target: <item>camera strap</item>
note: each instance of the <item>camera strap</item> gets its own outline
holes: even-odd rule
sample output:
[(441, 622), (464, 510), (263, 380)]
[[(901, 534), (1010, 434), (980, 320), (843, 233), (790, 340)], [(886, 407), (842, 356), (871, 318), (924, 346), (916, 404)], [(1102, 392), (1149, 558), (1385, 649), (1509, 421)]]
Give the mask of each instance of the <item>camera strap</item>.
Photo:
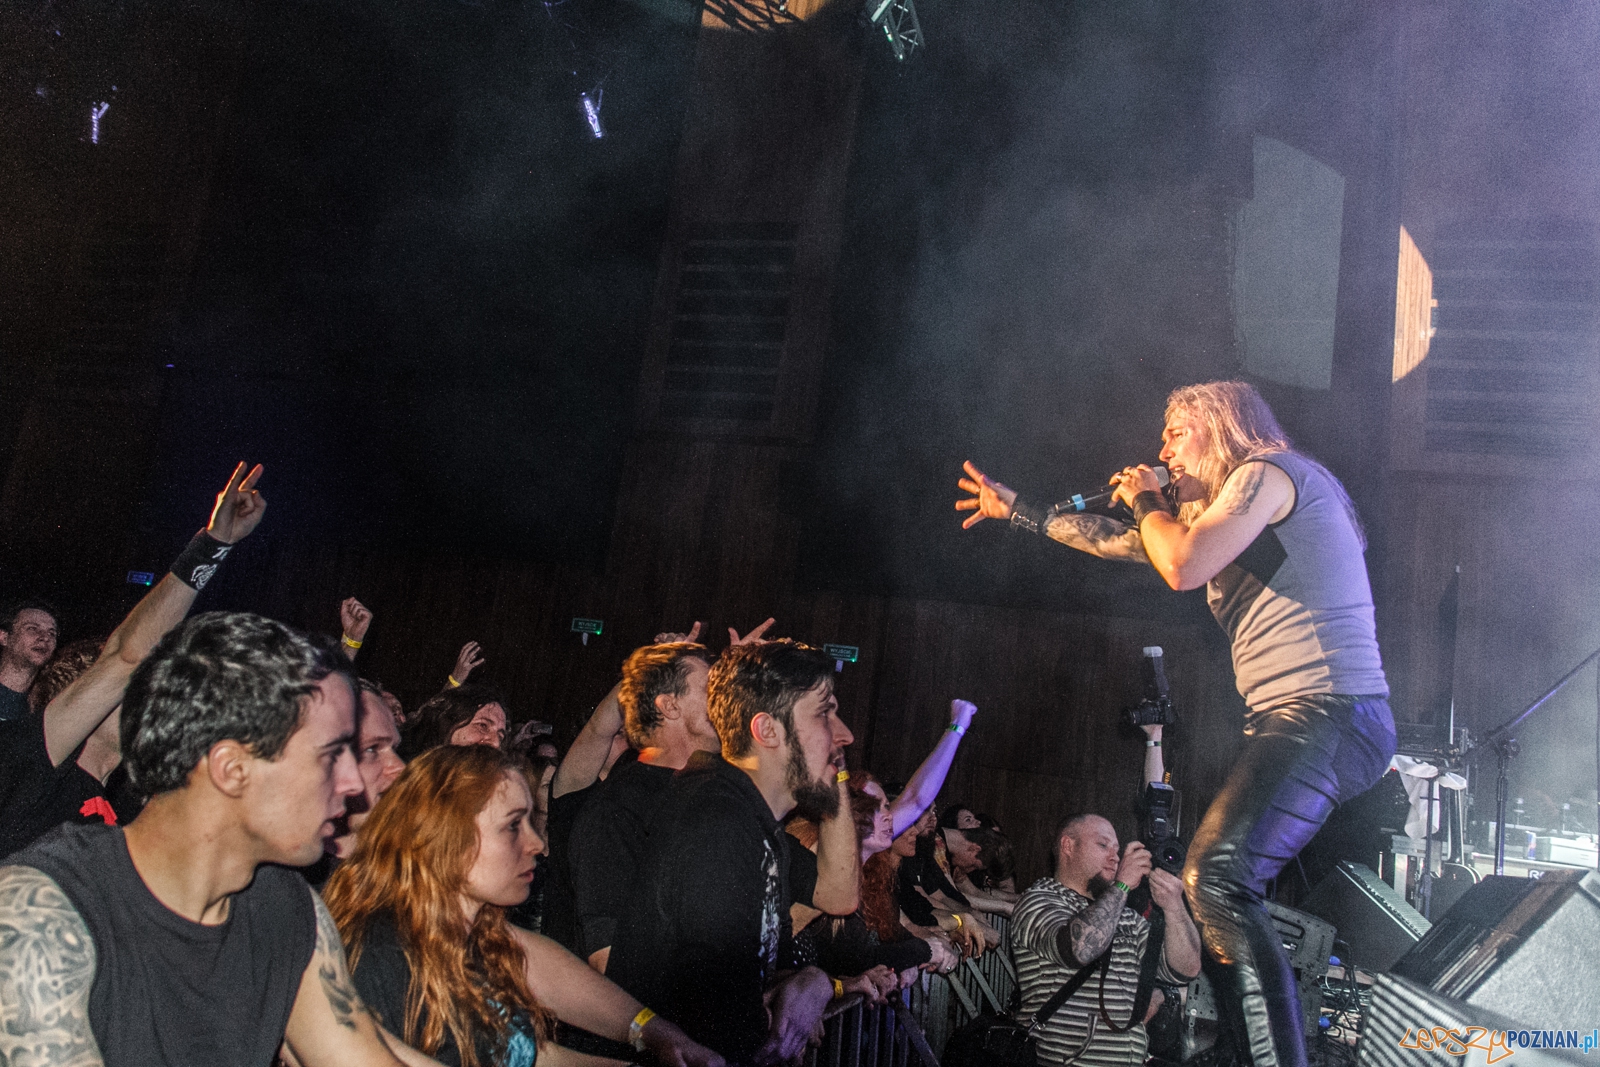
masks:
[[(1140, 972), (1133, 1005), (1128, 1022), (1120, 1026), (1112, 1020), (1107, 1009), (1105, 983), (1109, 967), (1101, 971), (1099, 987), (1099, 1015), (1113, 1033), (1125, 1033), (1143, 1021), (1153, 994), (1157, 965), (1164, 949), (1165, 917), (1160, 908), (1155, 908), (1149, 920), (1149, 934), (1146, 951), (1141, 962)], [(1109, 951), (1102, 959), (1109, 963)]]
[(1111, 956), (1111, 945), (1103, 954), (1081, 968), (1038, 1010), (1027, 1024), (1026, 1029), (1030, 1034), (1038, 1027), (1044, 1025), (1066, 1002), (1098, 970), (1103, 971), (1109, 964)]

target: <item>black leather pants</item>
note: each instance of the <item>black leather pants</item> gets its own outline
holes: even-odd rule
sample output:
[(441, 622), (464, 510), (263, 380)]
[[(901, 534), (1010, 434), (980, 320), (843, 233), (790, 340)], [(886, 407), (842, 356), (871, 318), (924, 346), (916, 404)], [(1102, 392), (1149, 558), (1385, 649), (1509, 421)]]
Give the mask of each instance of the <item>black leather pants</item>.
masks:
[(1337, 805), (1366, 791), (1381, 778), (1395, 750), (1395, 728), (1386, 698), (1317, 695), (1290, 699), (1246, 715), (1246, 749), (1194, 834), (1184, 874), (1188, 898), (1222, 985), (1215, 992), (1239, 1050), (1248, 1050), (1255, 1067), (1306, 1067), (1306, 1055), (1300, 1007), (1288, 958), (1263, 902), (1265, 886), (1309, 842)]

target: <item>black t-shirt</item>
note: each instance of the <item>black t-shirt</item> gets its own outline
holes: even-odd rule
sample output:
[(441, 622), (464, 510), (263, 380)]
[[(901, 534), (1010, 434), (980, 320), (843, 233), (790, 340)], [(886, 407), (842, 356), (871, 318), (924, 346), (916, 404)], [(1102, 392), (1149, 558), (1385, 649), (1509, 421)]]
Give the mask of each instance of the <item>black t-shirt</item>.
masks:
[(25, 692), (19, 693), (0, 683), (0, 722), (25, 720), (32, 717), (32, 711)]
[(789, 931), (789, 840), (749, 776), (713, 753), (696, 753), (665, 790), (631, 905), (620, 924), (607, 975), (642, 1002), (681, 1026), (690, 1036), (736, 1062), (747, 1062), (766, 1039), (768, 1024), (762, 995), (779, 971), (792, 965)]
[(58, 767), (51, 766), (46, 747), (42, 717), (32, 716), (19, 721), (0, 722), (0, 859), (22, 848), (62, 823), (116, 825), (119, 819), (101, 783), (76, 764), (76, 752)]
[(132, 865), (120, 827), (66, 826), (57, 828), (8, 861), (40, 870), (56, 882), (85, 922), (96, 950), (96, 970), (89, 1001), (89, 1020), (106, 1067), (196, 1067), (221, 1064), (268, 1067), (275, 1062), (293, 1004), (316, 946), (316, 912), (309, 886), (293, 871), (268, 864), (259, 866), (249, 887), (232, 896), (227, 920), (219, 925), (199, 925), (174, 914), (152, 895)]
[(795, 936), (796, 952), (800, 962), (814, 963), (830, 975), (838, 977), (858, 975), (878, 965), (885, 965), (898, 972), (930, 962), (933, 953), (927, 942), (917, 937), (909, 937), (887, 943), (881, 942), (859, 911), (843, 919), (821, 915)]
[(578, 818), (588, 801), (595, 796), (600, 783), (552, 798), (549, 803), (546, 828), (546, 855), (540, 858), (539, 864), (548, 868), (548, 878), (545, 888), (541, 921), (541, 932), (575, 953), (580, 952), (574, 890), (569, 863), (571, 838)]
[(614, 943), (618, 920), (626, 912), (663, 791), (667, 788), (675, 773), (672, 769), (635, 762), (614, 770), (586, 803), (575, 822), (568, 846), (568, 866), (575, 903), (580, 957), (585, 958)]
[[(575, 896), (581, 954), (584, 958), (614, 943), (618, 922), (629, 906), (652, 827), (658, 817), (662, 794), (677, 773), (672, 769), (635, 762), (614, 770), (584, 807), (571, 834), (569, 867)], [(792, 901), (811, 905), (817, 878), (817, 857), (804, 847), (790, 845), (789, 880)]]
[[(404, 1039), (406, 1002), (411, 979), (410, 967), (391, 916), (386, 913), (374, 917), (368, 924), (361, 939), (361, 954), (351, 977), (364, 1003), (375, 1012), (390, 1032)], [(484, 1066), (532, 1067), (537, 1048), (532, 1028), (520, 1011), (511, 1017), (512, 1035), (508, 1046), (503, 1048), (497, 1034), (480, 1032), (473, 1035), (473, 1042), (479, 1064)], [(446, 1026), (441, 1047), (428, 1055), (447, 1067), (460, 1067), (462, 1061), (458, 1045)], [(419, 1033), (428, 1018), (425, 1006), (419, 1021)]]
[(902, 911), (916, 925), (926, 927), (935, 926), (936, 919), (933, 907), (924, 893), (931, 895), (941, 891), (954, 902), (964, 907), (970, 906), (968, 899), (949, 881), (935, 859), (933, 834), (918, 839), (916, 855), (902, 860), (898, 868), (897, 883), (897, 901)]

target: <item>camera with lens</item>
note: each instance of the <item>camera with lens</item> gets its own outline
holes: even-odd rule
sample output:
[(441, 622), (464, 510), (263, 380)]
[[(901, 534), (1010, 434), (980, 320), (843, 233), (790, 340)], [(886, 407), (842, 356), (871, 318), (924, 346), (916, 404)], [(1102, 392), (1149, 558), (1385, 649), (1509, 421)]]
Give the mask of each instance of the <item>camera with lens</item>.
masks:
[(1124, 710), (1129, 725), (1136, 728), (1148, 725), (1173, 726), (1178, 722), (1170, 696), (1163, 666), (1163, 649), (1159, 646), (1151, 646), (1143, 649), (1141, 668), (1143, 684), (1143, 698), (1139, 704)]
[(1150, 851), (1154, 865), (1175, 875), (1181, 875), (1186, 856), (1186, 846), (1178, 837), (1181, 803), (1176, 790), (1167, 783), (1147, 783), (1143, 801), (1143, 842)]

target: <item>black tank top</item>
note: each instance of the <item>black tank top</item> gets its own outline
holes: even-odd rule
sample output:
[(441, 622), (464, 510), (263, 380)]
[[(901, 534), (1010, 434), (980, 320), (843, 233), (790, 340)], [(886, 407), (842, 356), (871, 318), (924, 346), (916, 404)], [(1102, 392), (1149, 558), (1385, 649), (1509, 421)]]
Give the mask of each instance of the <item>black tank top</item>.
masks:
[(228, 921), (214, 927), (193, 923), (170, 911), (149, 892), (131, 862), (120, 827), (64, 825), (8, 859), (8, 863), (37, 869), (54, 880), (84, 919), (95, 946), (97, 966), (90, 997), (90, 1022), (106, 1067), (271, 1067), (283, 1038), (292, 1005), (315, 948), (316, 920), (310, 889), (295, 872), (271, 865), (260, 866), (251, 885), (232, 897)]

